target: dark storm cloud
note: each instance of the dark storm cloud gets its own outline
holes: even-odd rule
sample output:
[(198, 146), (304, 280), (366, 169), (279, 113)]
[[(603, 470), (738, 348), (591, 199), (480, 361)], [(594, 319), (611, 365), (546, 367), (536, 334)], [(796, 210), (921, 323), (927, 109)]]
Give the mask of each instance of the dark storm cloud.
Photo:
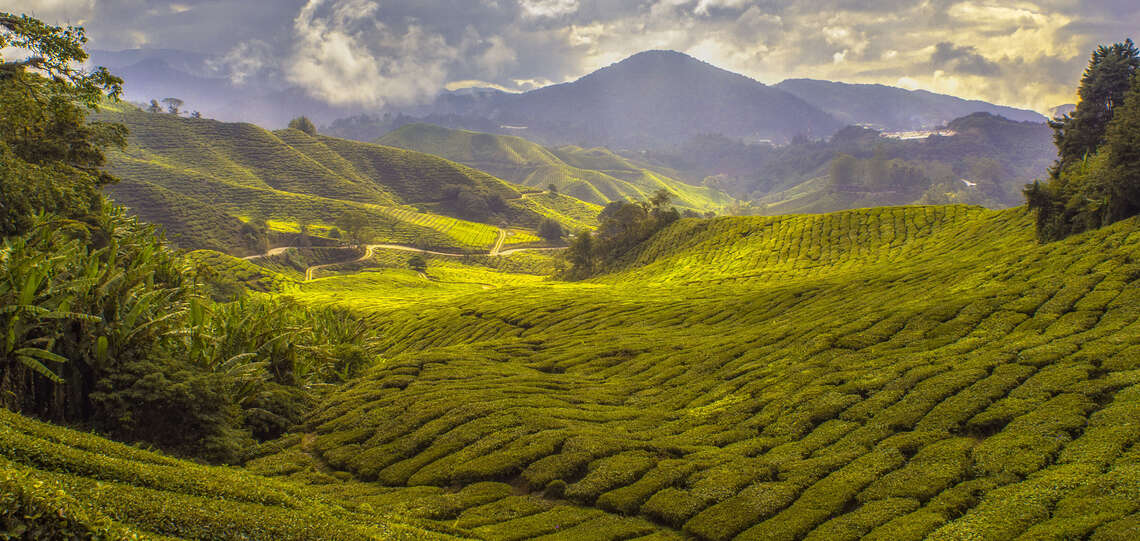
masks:
[(957, 46), (947, 41), (936, 44), (934, 52), (931, 57), (931, 63), (934, 68), (959, 73), (984, 76), (990, 76), (1000, 74), (1000, 67), (995, 63), (988, 60), (983, 56), (972, 46)]
[(92, 48), (109, 49), (141, 47), (183, 49), (215, 55), (210, 69), (239, 83), (271, 78), (304, 88), (310, 95), (331, 103), (372, 106), (425, 99), (447, 84), (488, 84), (516, 90), (571, 79), (647, 48), (675, 49), (771, 84), (792, 75), (918, 87), (1042, 110), (1069, 99), (1089, 50), (1097, 44), (1119, 40), (1140, 29), (1140, 3), (1131, 0), (994, 2), (978, 0), (882, 0), (330, 0), (291, 0), (264, 2), (229, 0), (0, 0), (0, 10), (32, 10), (55, 22), (82, 22), (89, 30)]

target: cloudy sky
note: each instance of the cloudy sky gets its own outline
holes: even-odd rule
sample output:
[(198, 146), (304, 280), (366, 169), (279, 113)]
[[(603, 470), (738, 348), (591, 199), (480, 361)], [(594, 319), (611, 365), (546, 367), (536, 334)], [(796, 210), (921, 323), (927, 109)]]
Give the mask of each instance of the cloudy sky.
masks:
[(1140, 29), (1140, 4), (1137, 0), (931, 1), (877, 0), (278, 0), (267, 1), (231, 0), (0, 0), (0, 11), (29, 12), (47, 21), (85, 25), (95, 49), (172, 48), (216, 55), (212, 68), (239, 83), (253, 77), (274, 76), (332, 104), (378, 106), (388, 102), (413, 102), (441, 89), (477, 85), (519, 90), (572, 79), (646, 49), (673, 49), (771, 84), (790, 77), (808, 77), (925, 89), (1043, 111), (1073, 100), (1075, 85), (1092, 47), (1134, 36)]

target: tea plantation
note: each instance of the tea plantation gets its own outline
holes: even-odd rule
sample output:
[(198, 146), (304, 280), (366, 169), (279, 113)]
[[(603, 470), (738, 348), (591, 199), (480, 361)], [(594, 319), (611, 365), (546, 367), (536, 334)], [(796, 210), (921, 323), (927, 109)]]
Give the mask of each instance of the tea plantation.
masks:
[[(291, 434), (250, 451), (243, 469), (206, 468), (3, 413), (0, 433), (7, 498), (25, 509), (121, 538), (320, 539), (392, 538), (721, 540), (1136, 539), (1140, 532), (1140, 223), (1134, 218), (1053, 244), (1035, 243), (1032, 218), (1023, 208), (1003, 211), (948, 206), (878, 208), (815, 216), (681, 220), (651, 238), (612, 272), (581, 283), (549, 280), (550, 256), (536, 251), (495, 258), (427, 256), (424, 274), (407, 267), (408, 252), (378, 250), (356, 268), (277, 290), (307, 304), (348, 306), (383, 332), (384, 359), (361, 377), (326, 394), (313, 414)], [(204, 252), (194, 256), (272, 291), (282, 275)]]
[(164, 226), (172, 243), (187, 249), (208, 249), (243, 255), (258, 253), (243, 233), (242, 221), (254, 217), (272, 222), (304, 223), (324, 232), (348, 212), (363, 215), (370, 241), (475, 251), (491, 249), (497, 239), (496, 226), (503, 225), (533, 230), (543, 218), (551, 218), (570, 230), (596, 226), (597, 206), (572, 198), (553, 194), (531, 197), (524, 195), (526, 189), (477, 170), (430, 155), (388, 147), (307, 134), (290, 129), (271, 132), (253, 125), (141, 112), (128, 105), (117, 104), (96, 115), (99, 120), (123, 123), (131, 132), (126, 150), (109, 152), (109, 170), (122, 180), (106, 190), (113, 198), (144, 219)]
[[(951, 539), (1135, 539), (1140, 533), (1140, 264), (1140, 223), (1134, 219), (1050, 245), (1033, 242), (1032, 217), (1022, 209), (999, 211), (953, 206), (879, 208), (816, 216), (682, 220), (651, 239), (615, 273), (581, 283), (565, 283), (483, 270), (451, 271), (450, 283), (428, 282), (398, 268), (313, 281), (296, 293), (302, 301), (345, 304), (369, 316), (386, 333), (388, 361), (327, 398), (303, 428), (311, 440), (249, 464), (256, 471), (298, 478), (308, 457), (374, 488), (376, 499), (423, 518), (443, 519), (485, 539)], [(407, 502), (431, 496), (432, 505)]]
[(587, 149), (574, 146), (567, 146), (549, 149), (519, 137), (450, 129), (427, 124), (412, 124), (400, 128), (379, 138), (376, 143), (428, 153), (466, 164), (514, 182), (543, 189), (552, 184), (560, 192), (591, 203), (602, 205), (615, 200), (645, 200), (658, 190), (664, 189), (673, 197), (673, 201), (679, 208), (718, 211), (734, 201), (728, 194), (709, 187), (692, 185), (647, 168), (604, 148)]

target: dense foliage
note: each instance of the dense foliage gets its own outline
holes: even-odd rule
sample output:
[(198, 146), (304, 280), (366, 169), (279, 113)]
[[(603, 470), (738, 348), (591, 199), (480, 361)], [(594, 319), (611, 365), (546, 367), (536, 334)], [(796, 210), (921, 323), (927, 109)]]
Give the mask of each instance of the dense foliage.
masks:
[(122, 81), (101, 68), (89, 73), (72, 67), (88, 58), (82, 47), (86, 40), (83, 29), (51, 27), (31, 17), (0, 13), (0, 49), (21, 47), (31, 55), (27, 59), (6, 61), (0, 56), (0, 236), (22, 233), (27, 230), (35, 212), (49, 211), (77, 219), (99, 211), (98, 189), (116, 179), (98, 168), (104, 164), (103, 149), (109, 146), (123, 146), (126, 132), (122, 125), (85, 121), (87, 110), (96, 109), (104, 94), (115, 99), (120, 94)]
[(620, 260), (632, 252), (636, 247), (654, 234), (681, 218), (676, 208), (669, 206), (670, 193), (661, 189), (649, 201), (635, 202), (616, 201), (607, 205), (599, 216), (600, 225), (596, 232), (580, 231), (563, 256), (563, 263), (568, 266), (559, 274), (567, 279), (581, 279), (609, 270)]
[(61, 421), (85, 423), (124, 439), (146, 441), (213, 460), (233, 460), (251, 435), (264, 439), (278, 435), (298, 421), (309, 403), (308, 391), (318, 385), (345, 381), (376, 361), (375, 332), (360, 321), (334, 309), (306, 309), (286, 301), (249, 298), (226, 304), (212, 304), (185, 259), (167, 250), (155, 228), (126, 217), (120, 209), (108, 207), (93, 227), (52, 217), (41, 218), (30, 234), (6, 238), (0, 246), (0, 325), (9, 337), (0, 356), (0, 387), (5, 407)]
[(1045, 241), (1056, 240), (1075, 233), (1097, 228), (1140, 213), (1140, 156), (1137, 145), (1140, 140), (1140, 77), (1135, 76), (1140, 65), (1140, 52), (1129, 40), (1110, 46), (1102, 46), (1093, 52), (1079, 88), (1080, 101), (1074, 113), (1052, 121), (1059, 158), (1051, 170), (1047, 183), (1036, 182), (1026, 187), (1025, 196), (1028, 206), (1036, 211), (1038, 239)]
[(317, 136), (317, 129), (314, 123), (310, 119), (305, 116), (300, 116), (290, 121), (288, 125), (289, 128), (298, 130), (308, 135), (313, 136)]
[[(0, 45), (20, 46), (42, 56), (0, 65), (0, 178), (3, 182), (3, 227), (0, 237), (0, 404), (7, 408), (63, 422), (82, 424), (126, 440), (144, 441), (210, 460), (233, 461), (254, 440), (275, 437), (300, 420), (317, 386), (346, 381), (376, 361), (375, 330), (340, 310), (305, 308), (281, 299), (246, 298), (227, 304), (216, 304), (209, 299), (241, 294), (241, 289), (211, 290), (203, 282), (212, 276), (198, 271), (192, 261), (168, 249), (160, 231), (104, 201), (97, 189), (114, 179), (100, 170), (106, 145), (122, 144), (127, 130), (120, 125), (86, 121), (103, 91), (115, 98), (120, 81), (102, 70), (91, 73), (73, 72), (69, 63), (84, 60), (82, 29), (48, 27), (31, 18), (0, 14)], [(24, 71), (33, 67), (51, 78)]]

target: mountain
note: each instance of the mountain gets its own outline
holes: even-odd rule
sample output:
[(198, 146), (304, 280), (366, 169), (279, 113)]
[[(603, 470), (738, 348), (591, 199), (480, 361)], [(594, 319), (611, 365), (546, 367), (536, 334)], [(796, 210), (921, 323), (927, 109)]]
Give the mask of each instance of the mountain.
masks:
[(564, 195), (546, 193), (509, 183), (486, 173), (434, 156), (401, 149), (322, 136), (311, 136), (293, 129), (271, 132), (254, 125), (142, 112), (126, 105), (100, 112), (99, 119), (124, 123), (131, 131), (127, 149), (110, 153), (108, 169), (122, 181), (108, 188), (108, 194), (146, 219), (164, 226), (175, 244), (186, 249), (211, 249), (239, 255), (259, 251), (242, 232), (242, 222), (255, 218), (267, 220), (271, 231), (295, 233), (301, 223), (324, 229), (337, 225), (341, 216), (353, 210), (366, 216), (376, 241), (421, 245), (427, 247), (478, 250), (494, 245), (500, 224), (523, 229), (508, 242), (538, 240), (524, 230), (535, 227), (543, 217), (552, 217), (571, 230), (592, 226), (599, 208)]
[[(362, 117), (339, 128), (334, 122), (332, 133), (368, 135), (369, 140), (401, 125), (418, 121), (455, 128), (522, 136), (545, 145), (606, 146), (612, 148), (652, 148), (679, 142), (701, 133), (718, 133), (737, 138), (785, 142), (798, 135), (824, 139), (842, 126), (841, 122), (792, 95), (677, 52), (667, 51), (646, 51), (572, 81), (521, 93), (509, 93), (491, 89), (445, 92), (428, 105), (390, 109), (388, 119)], [(392, 117), (407, 115), (411, 119), (393, 124)]]
[(655, 191), (663, 189), (673, 195), (673, 203), (682, 208), (719, 211), (733, 201), (731, 197), (715, 189), (687, 184), (632, 162), (603, 148), (586, 149), (569, 146), (548, 149), (520, 137), (450, 129), (424, 124), (412, 124), (400, 128), (378, 139), (376, 143), (437, 155), (490, 173), (506, 180), (541, 189), (553, 184), (558, 192), (600, 205), (616, 200), (647, 200)]
[(809, 79), (788, 79), (774, 86), (779, 89), (791, 93), (818, 108), (829, 113), (845, 124), (862, 125), (885, 131), (921, 130), (941, 126), (954, 119), (978, 112), (986, 112), (1016, 121), (1045, 122), (1045, 117), (1037, 112), (998, 105), (976, 100), (969, 100), (922, 90), (911, 90), (875, 84), (855, 84)]
[(792, 95), (677, 52), (648, 50), (569, 83), (555, 85), (501, 99), (501, 112), (497, 118), (508, 124), (559, 126), (580, 137), (613, 145), (644, 147), (664, 141), (677, 141), (699, 133), (719, 133), (729, 136), (785, 141), (796, 135), (827, 137), (841, 126), (838, 121)]
[[(1057, 156), (1052, 131), (1046, 123), (1014, 121), (987, 113), (976, 113), (950, 121), (930, 136), (907, 139), (856, 126), (847, 127), (825, 141), (799, 141), (783, 146), (748, 144), (721, 136), (703, 135), (669, 149), (642, 154), (644, 163), (676, 171), (675, 177), (719, 189), (743, 201), (753, 201), (753, 211), (765, 214), (824, 212), (853, 208), (919, 203), (969, 203), (998, 209), (1023, 204), (1023, 186), (1044, 177)], [(831, 181), (832, 166), (842, 156), (848, 156), (849, 178), (838, 187)]]

